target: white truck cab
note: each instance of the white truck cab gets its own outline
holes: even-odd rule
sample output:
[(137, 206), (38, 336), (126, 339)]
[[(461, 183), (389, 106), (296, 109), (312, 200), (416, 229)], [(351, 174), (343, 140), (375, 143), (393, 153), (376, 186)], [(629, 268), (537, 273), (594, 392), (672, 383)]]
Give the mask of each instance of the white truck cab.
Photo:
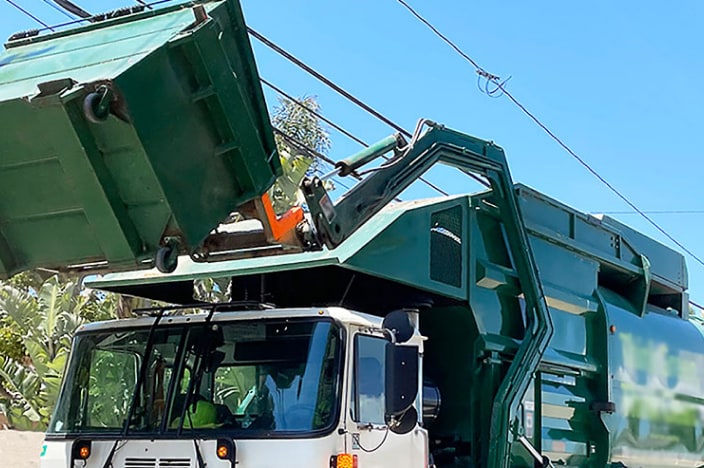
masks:
[(392, 467), (425, 467), (428, 463), (428, 435), (422, 424), (422, 383), (419, 372), (423, 341), (415, 325), (406, 333), (397, 329), (413, 323), (413, 313), (398, 311), (396, 325), (390, 326), (380, 318), (340, 308), (244, 310), (232, 311), (232, 304), (219, 309), (212, 307), (204, 313), (171, 315), (173, 309), (161, 309), (154, 316), (84, 325), (78, 330), (56, 408), (47, 433), (41, 468), (96, 467), (163, 468), (167, 467), (224, 468)]

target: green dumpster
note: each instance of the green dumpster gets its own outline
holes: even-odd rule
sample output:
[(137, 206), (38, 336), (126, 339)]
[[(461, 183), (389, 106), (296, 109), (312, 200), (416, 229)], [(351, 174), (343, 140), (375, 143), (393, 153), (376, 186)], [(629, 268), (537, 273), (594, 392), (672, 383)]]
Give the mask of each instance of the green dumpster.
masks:
[(171, 252), (194, 254), (210, 231), (239, 206), (264, 194), (281, 171), (255, 63), (238, 2), (225, 0), (147, 10), (44, 36), (29, 32), (11, 37), (0, 60), (0, 278), (35, 267), (66, 269), (99, 268), (113, 270), (152, 266), (160, 253), (167, 252), (161, 263), (175, 257)]

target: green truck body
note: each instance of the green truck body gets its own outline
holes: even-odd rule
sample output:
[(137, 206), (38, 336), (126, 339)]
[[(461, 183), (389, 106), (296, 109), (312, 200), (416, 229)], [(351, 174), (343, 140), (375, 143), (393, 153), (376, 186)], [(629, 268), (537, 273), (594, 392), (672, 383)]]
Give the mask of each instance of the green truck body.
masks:
[[(686, 265), (681, 255), (612, 219), (583, 214), (520, 184), (516, 191), (555, 331), (517, 412), (522, 432), (543, 455), (569, 466), (699, 466), (704, 461), (704, 435), (702, 428), (704, 405), (704, 333), (699, 321), (689, 318)], [(438, 417), (428, 427), (435, 446), (437, 466), (500, 466), (487, 463), (491, 406), (503, 374), (527, 334), (525, 308), (516, 271), (505, 240), (505, 230), (491, 201), (492, 193), (389, 205), (334, 250), (204, 264), (184, 264), (172, 275), (133, 273), (110, 275), (92, 284), (98, 288), (171, 302), (193, 302), (193, 280), (208, 278), (231, 278), (232, 300), (261, 297), (281, 308), (333, 304), (374, 314), (406, 306), (421, 305), (420, 328), (427, 341), (424, 348), (424, 375), (437, 385), (443, 398)], [(508, 466), (533, 467), (533, 461), (523, 446), (513, 443)]]

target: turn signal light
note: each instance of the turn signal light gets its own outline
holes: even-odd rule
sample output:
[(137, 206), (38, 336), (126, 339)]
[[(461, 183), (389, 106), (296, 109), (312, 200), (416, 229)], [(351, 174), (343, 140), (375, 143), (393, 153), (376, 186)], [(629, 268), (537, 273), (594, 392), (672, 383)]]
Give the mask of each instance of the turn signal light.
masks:
[(357, 455), (349, 454), (339, 454), (331, 456), (330, 463), (330, 468), (358, 468), (358, 462)]
[(235, 446), (233, 440), (229, 439), (221, 438), (217, 439), (216, 448), (216, 454), (219, 459), (224, 460), (229, 460), (233, 468), (236, 462), (235, 453)]
[(72, 450), (72, 456), (73, 460), (86, 460), (90, 457), (91, 453), (91, 441), (85, 440), (76, 440), (73, 445)]

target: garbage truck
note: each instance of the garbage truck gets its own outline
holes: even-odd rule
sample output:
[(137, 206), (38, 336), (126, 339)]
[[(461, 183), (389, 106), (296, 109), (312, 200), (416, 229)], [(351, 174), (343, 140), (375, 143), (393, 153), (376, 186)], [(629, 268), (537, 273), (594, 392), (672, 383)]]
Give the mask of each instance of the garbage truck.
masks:
[[(305, 177), (300, 187), (306, 208), (272, 215), (266, 191), (281, 172), (239, 5), (233, 0), (223, 0), (103, 16), (80, 28), (48, 34), (24, 33), (11, 37), (0, 68), (0, 116), (5, 114), (0, 169), (0, 272), (4, 277), (28, 268), (45, 267), (87, 274), (90, 287), (152, 301), (132, 318), (84, 325), (77, 330), (41, 456), (42, 468), (96, 468), (439, 467), (704, 467), (704, 328), (688, 307), (686, 266), (682, 255), (610, 217), (585, 214), (512, 180), (505, 154), (498, 145), (423, 119), (409, 140), (394, 134), (336, 164), (337, 174), (347, 177), (367, 164), (366, 177), (337, 199), (321, 177)], [(445, 164), (487, 184), (476, 193), (402, 202), (400, 194), (435, 164)], [(211, 303), (193, 295), (196, 283), (215, 278), (227, 300)], [(247, 221), (218, 227), (232, 210)], [(42, 138), (29, 138), (39, 123), (46, 129)]]
[[(513, 184), (500, 147), (436, 125), (399, 150), (400, 157), (367, 177), (336, 203), (325, 197), (320, 179), (306, 179), (302, 186), (311, 209), (306, 219), (321, 247), (298, 253), (283, 253), (206, 263), (184, 261), (169, 275), (155, 270), (113, 273), (92, 280), (92, 288), (150, 299), (164, 305), (140, 311), (137, 318), (85, 325), (77, 331), (60, 396), (47, 434), (42, 466), (209, 467), (396, 467), (530, 467), (541, 466), (608, 467), (695, 467), (704, 464), (702, 401), (704, 336), (701, 324), (688, 310), (686, 263), (678, 253), (608, 217), (583, 214), (527, 187)], [(408, 202), (390, 202), (423, 169), (439, 160), (491, 180), (491, 189), (474, 194)], [(194, 300), (194, 284), (205, 277), (227, 282), (228, 302), (206, 303)]]

